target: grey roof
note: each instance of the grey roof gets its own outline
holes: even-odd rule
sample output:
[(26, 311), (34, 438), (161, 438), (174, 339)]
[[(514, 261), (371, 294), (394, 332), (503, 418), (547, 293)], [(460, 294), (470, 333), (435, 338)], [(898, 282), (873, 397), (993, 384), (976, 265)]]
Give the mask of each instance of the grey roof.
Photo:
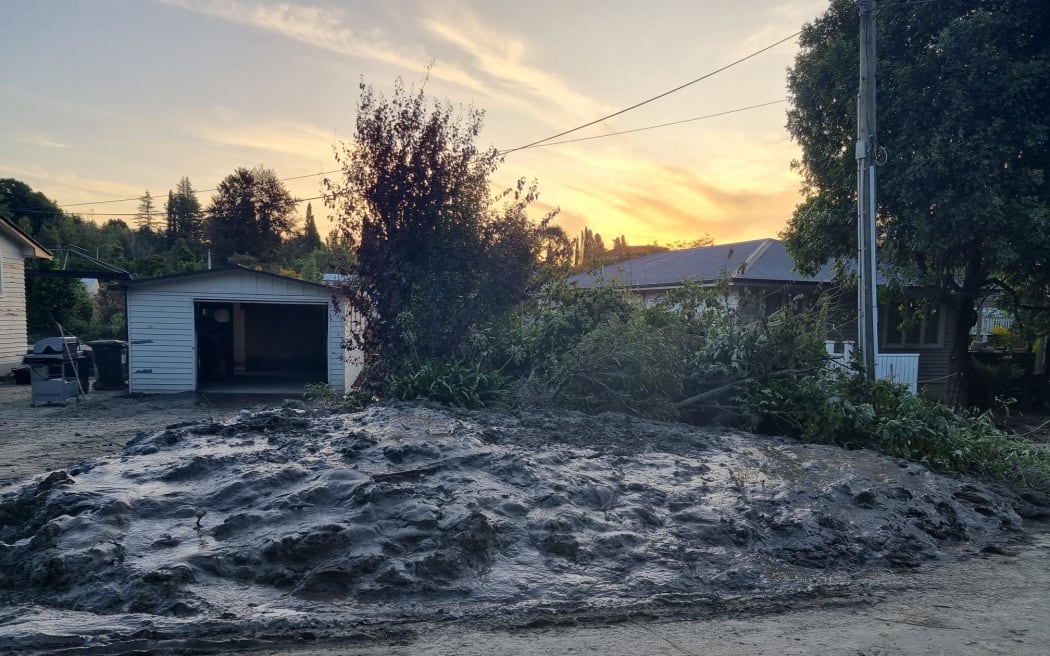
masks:
[(325, 285), (274, 273), (254, 269), (240, 265), (229, 265), (219, 268), (187, 272), (148, 278), (120, 281), (120, 287), (139, 287), (162, 282), (217, 275), (232, 272), (241, 272), (284, 280), (322, 289), (328, 289)]
[(660, 288), (677, 286), (687, 280), (702, 283), (710, 283), (725, 277), (734, 282), (766, 282), (824, 283), (833, 281), (833, 273), (830, 266), (825, 266), (814, 276), (804, 276), (795, 270), (793, 261), (781, 241), (770, 238), (658, 253), (607, 265), (594, 273), (577, 274), (568, 279), (581, 287), (592, 287), (599, 280), (632, 288)]

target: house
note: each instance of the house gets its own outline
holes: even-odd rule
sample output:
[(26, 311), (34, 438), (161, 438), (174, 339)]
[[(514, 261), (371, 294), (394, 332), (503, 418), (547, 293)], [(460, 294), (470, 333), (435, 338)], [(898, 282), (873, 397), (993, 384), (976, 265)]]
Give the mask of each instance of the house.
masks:
[(223, 268), (121, 282), (126, 291), (129, 391), (152, 393), (193, 391), (301, 394), (308, 383), (326, 383), (339, 393), (347, 389), (360, 373), (360, 359), (343, 347), (353, 324), (334, 301), (330, 287), (242, 266)]
[(13, 367), (20, 365), (23, 357), (27, 351), (27, 322), (25, 272), (24, 261), (28, 258), (51, 259), (52, 255), (48, 250), (4, 216), (0, 216), (0, 376), (9, 375)]
[[(750, 311), (771, 314), (797, 296), (811, 297), (830, 289), (834, 279), (834, 271), (826, 265), (813, 276), (802, 275), (795, 270), (793, 261), (780, 240), (768, 238), (742, 242), (663, 252), (607, 265), (596, 271), (571, 277), (570, 282), (584, 288), (604, 283), (623, 287), (639, 295), (646, 304), (689, 280), (703, 286), (714, 286), (721, 281), (726, 282), (729, 305), (748, 305)], [(951, 349), (950, 312), (941, 306), (929, 310), (924, 290), (916, 288), (908, 291), (903, 298), (890, 303), (880, 302), (879, 321), (879, 352), (888, 363), (901, 363), (904, 359), (890, 357), (896, 354), (918, 354), (916, 383), (928, 398), (943, 399), (947, 396)], [(856, 297), (847, 295), (839, 303), (841, 320), (829, 327), (828, 339), (840, 344), (856, 340)]]

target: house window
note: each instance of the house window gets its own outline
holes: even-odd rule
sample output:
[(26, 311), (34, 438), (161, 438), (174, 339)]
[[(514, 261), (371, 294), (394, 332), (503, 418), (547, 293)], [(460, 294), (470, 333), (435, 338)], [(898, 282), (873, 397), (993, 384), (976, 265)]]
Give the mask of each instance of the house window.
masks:
[(943, 314), (938, 307), (931, 303), (914, 299), (907, 299), (881, 309), (879, 322), (883, 330), (883, 342), (885, 346), (940, 346), (943, 342)]

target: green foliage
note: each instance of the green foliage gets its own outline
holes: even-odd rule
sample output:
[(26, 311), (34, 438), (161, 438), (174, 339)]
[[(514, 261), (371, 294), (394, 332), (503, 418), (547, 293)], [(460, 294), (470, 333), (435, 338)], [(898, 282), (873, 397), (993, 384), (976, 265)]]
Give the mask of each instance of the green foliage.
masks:
[[(935, 2), (896, 6), (878, 13), (878, 141), (888, 157), (878, 174), (880, 258), (905, 269), (911, 282), (940, 287), (941, 299), (953, 306), (953, 373), (965, 373), (968, 330), (976, 320), (975, 303), (997, 278), (1018, 290), (1038, 289), (1038, 305), (1044, 306), (1050, 277), (1043, 256), (1050, 250), (1050, 159), (1044, 156), (1050, 146), (1050, 121), (1043, 108), (1050, 103), (1050, 4), (1040, 0), (1017, 0), (1009, 2)], [(826, 12), (801, 31), (801, 50), (787, 79), (792, 102), (787, 127), (803, 151), (797, 166), (803, 176), (807, 198), (797, 209), (784, 236), (788, 248), (800, 266), (811, 271), (832, 257), (852, 257), (855, 246), (855, 163), (858, 30), (857, 5), (851, 0), (833, 0)]]
[[(340, 292), (347, 306), (367, 321), (368, 328), (358, 338), (365, 355), (370, 383), (380, 386), (388, 374), (400, 374), (415, 352), (424, 360), (451, 361), (462, 355), (469, 335), (504, 316), (536, 288), (544, 240), (551, 234), (550, 215), (538, 223), (530, 220), (525, 210), (537, 197), (536, 186), (521, 181), (499, 199), (492, 199), (488, 180), (501, 159), (496, 149), (480, 150), (476, 144), (482, 125), (482, 112), (473, 109), (457, 112), (445, 103), (428, 103), (422, 88), (411, 92), (399, 80), (390, 99), (375, 93), (371, 87), (362, 83), (354, 141), (337, 147), (342, 179), (325, 181), (327, 205), (337, 212), (340, 237), (352, 244), (355, 258)], [(409, 316), (416, 327), (410, 339), (398, 324), (399, 318)]]
[(938, 471), (964, 473), (1010, 482), (1028, 488), (1050, 492), (1050, 451), (1047, 446), (1005, 433), (996, 427), (990, 414), (967, 415), (956, 413), (946, 406), (911, 394), (901, 387), (884, 381), (871, 382), (851, 371), (839, 369), (821, 371), (790, 381), (775, 381), (750, 389), (747, 401), (756, 421), (767, 431), (795, 435), (805, 440), (854, 448), (868, 448), (888, 455), (921, 462)]
[(294, 225), (295, 201), (273, 170), (257, 167), (250, 170), (242, 167), (236, 170), (221, 181), (206, 211), (208, 233), (216, 259), (223, 264), (235, 253), (241, 253), (264, 260), (270, 258), (280, 246), (284, 237), (292, 232)]
[(593, 289), (582, 289), (562, 284), (556, 284), (546, 287), (541, 294), (519, 307), (518, 311), (497, 329), (502, 332), (494, 336), (486, 336), (487, 347), (479, 354), (493, 362), (506, 363), (506, 371), (528, 378), (558, 366), (561, 356), (579, 344), (593, 331), (603, 324), (612, 321), (625, 322), (639, 310), (638, 302), (622, 290), (604, 286)]
[(661, 419), (675, 419), (679, 415), (673, 404), (681, 398), (685, 376), (683, 346), (673, 325), (655, 326), (639, 312), (625, 320), (614, 317), (597, 325), (565, 351), (557, 354), (550, 366), (530, 379), (523, 393), (534, 404), (546, 407), (563, 407), (591, 413), (613, 411)]
[(166, 207), (166, 236), (169, 244), (176, 245), (180, 239), (189, 247), (190, 243), (199, 247), (203, 238), (202, 211), (200, 202), (188, 178), (184, 176), (178, 181), (175, 192), (169, 191), (168, 201)]
[(993, 326), (989, 337), (990, 345), (995, 348), (1004, 349), (1016, 349), (1023, 348), (1027, 345), (1024, 336), (1017, 330), (1001, 326)]
[(326, 383), (309, 383), (305, 386), (304, 399), (316, 406), (331, 410), (342, 411), (355, 411), (363, 409), (378, 399), (365, 394), (353, 392), (348, 394), (338, 394)]
[[(93, 302), (83, 282), (75, 278), (27, 276), (26, 283), (27, 329), (31, 342), (45, 336), (58, 334), (58, 325), (61, 324), (66, 333), (75, 335), (91, 321), (94, 309)], [(28, 260), (26, 269), (53, 269), (57, 268), (53, 261), (43, 260)]]
[(406, 367), (403, 374), (390, 376), (388, 387), (391, 395), (400, 400), (428, 399), (449, 405), (471, 408), (485, 407), (497, 402), (507, 389), (508, 380), (497, 371), (483, 369), (481, 365), (460, 360), (416, 360)]

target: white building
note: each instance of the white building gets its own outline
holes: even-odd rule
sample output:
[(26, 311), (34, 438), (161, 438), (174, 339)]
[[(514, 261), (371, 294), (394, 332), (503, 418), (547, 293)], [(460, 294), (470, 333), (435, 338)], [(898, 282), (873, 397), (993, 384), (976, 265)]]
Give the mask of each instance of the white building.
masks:
[(27, 348), (27, 325), (25, 273), (24, 260), (28, 258), (38, 258), (51, 259), (51, 253), (5, 217), (0, 216), (0, 376), (7, 376), (13, 367), (20, 365)]
[(333, 300), (331, 288), (315, 283), (238, 266), (121, 283), (127, 291), (128, 355), (129, 390), (148, 393), (191, 391), (301, 393), (306, 383), (323, 382), (342, 393), (360, 373), (360, 356), (343, 348), (351, 326)]

